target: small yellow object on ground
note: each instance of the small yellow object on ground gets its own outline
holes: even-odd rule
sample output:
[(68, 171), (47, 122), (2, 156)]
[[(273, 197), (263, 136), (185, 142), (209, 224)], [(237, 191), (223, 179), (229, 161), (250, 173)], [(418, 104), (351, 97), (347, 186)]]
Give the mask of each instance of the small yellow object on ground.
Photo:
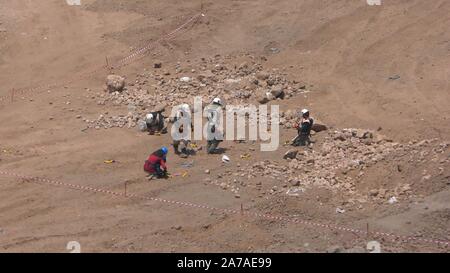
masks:
[(110, 164), (115, 163), (115, 160), (105, 160), (104, 163), (106, 164)]

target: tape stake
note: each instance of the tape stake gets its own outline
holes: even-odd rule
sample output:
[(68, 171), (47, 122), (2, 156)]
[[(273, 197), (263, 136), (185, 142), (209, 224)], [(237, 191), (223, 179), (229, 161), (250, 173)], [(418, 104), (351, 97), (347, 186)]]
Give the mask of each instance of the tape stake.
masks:
[(14, 101), (14, 98), (15, 90), (14, 87), (11, 91), (11, 103), (15, 102)]
[(106, 66), (107, 69), (110, 74), (111, 74), (111, 72), (113, 68), (114, 67), (110, 66), (109, 60), (107, 56), (105, 56)]

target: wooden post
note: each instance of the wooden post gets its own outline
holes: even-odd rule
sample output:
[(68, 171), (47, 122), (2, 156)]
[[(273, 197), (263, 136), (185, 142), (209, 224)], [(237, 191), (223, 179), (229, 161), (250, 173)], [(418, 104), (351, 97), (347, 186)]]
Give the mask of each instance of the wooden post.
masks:
[(241, 202), (241, 215), (245, 214), (244, 213), (243, 205)]
[(125, 181), (124, 190), (124, 194), (126, 198), (127, 196), (127, 187), (128, 181)]
[(108, 71), (108, 73), (112, 74), (111, 73), (112, 68), (110, 67), (109, 60), (107, 56), (105, 56), (106, 63), (106, 67)]
[(367, 237), (368, 239), (370, 234), (369, 231), (369, 223), (366, 223), (366, 227)]
[(11, 91), (11, 103), (15, 102), (14, 101), (14, 96), (15, 90), (14, 87)]

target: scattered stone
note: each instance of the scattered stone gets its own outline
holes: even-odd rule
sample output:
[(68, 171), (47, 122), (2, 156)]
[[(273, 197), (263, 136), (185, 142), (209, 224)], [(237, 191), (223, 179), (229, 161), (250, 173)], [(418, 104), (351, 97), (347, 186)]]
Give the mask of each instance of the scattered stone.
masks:
[(374, 197), (378, 195), (379, 193), (380, 192), (376, 189), (373, 189), (369, 191), (369, 195)]
[(343, 249), (341, 247), (337, 246), (331, 246), (333, 247), (329, 247), (326, 251), (326, 253), (342, 253), (343, 251)]
[(161, 104), (157, 104), (152, 110), (152, 112), (164, 112), (166, 107), (167, 107), (167, 104), (163, 103), (159, 103)]
[(326, 125), (320, 123), (314, 122), (313, 126), (312, 126), (311, 130), (315, 132), (319, 132), (326, 131), (328, 129)]
[(336, 213), (342, 213), (340, 214), (345, 213), (345, 209), (337, 208), (336, 209)]
[(401, 78), (400, 75), (392, 75), (394, 76), (390, 76), (389, 79), (390, 80), (397, 80)]
[(106, 81), (107, 91), (110, 93), (123, 91), (123, 90), (125, 86), (125, 80), (123, 77), (116, 75), (108, 75)]
[(298, 154), (298, 150), (290, 149), (292, 150), (288, 150), (284, 155), (283, 158), (286, 159), (292, 159), (296, 158), (297, 154)]
[(389, 204), (393, 204), (398, 202), (397, 198), (395, 197), (391, 197), (388, 201)]
[(158, 62), (160, 61), (154, 63), (154, 68), (157, 69), (162, 68), (162, 62)]
[(422, 181), (427, 181), (431, 179), (431, 175), (426, 175), (422, 177)]
[(276, 85), (278, 86), (273, 86), (270, 92), (271, 95), (275, 98), (280, 98), (284, 97), (284, 93), (283, 88), (281, 85)]

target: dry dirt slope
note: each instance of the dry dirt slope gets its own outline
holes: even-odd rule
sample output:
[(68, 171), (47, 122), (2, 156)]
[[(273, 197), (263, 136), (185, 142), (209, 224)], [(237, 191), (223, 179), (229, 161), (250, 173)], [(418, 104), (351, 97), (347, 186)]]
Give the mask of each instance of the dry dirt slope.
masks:
[[(450, 32), (450, 3), (446, 1), (385, 1), (381, 7), (369, 7), (362, 1), (289, 0), (281, 1), (204, 1), (206, 17), (189, 32), (157, 50), (159, 59), (169, 66), (175, 62), (248, 51), (268, 58), (265, 68), (285, 68), (291, 77), (309, 83), (313, 92), (308, 97), (282, 103), (284, 108), (308, 106), (323, 121), (337, 127), (382, 128), (384, 133), (398, 140), (420, 139), (436, 137), (448, 142), (450, 110)], [(2, 177), (1, 204), (0, 245), (4, 251), (64, 251), (65, 242), (79, 239), (88, 251), (322, 251), (334, 244), (350, 247), (365, 245), (350, 235), (264, 221), (248, 221), (215, 213), (207, 214), (176, 207), (164, 207), (157, 204), (118, 200), (106, 197), (29, 184), (17, 184), (14, 179)], [(137, 182), (130, 190), (165, 198), (206, 203), (220, 207), (239, 207), (241, 203), (251, 203), (252, 196), (243, 196), (241, 201), (222, 191), (200, 183), (205, 168), (219, 171), (222, 167), (202, 154), (194, 160), (197, 167), (189, 179), (176, 179), (170, 183), (158, 182), (150, 186), (142, 181), (141, 162), (149, 151), (167, 142), (167, 138), (151, 139), (129, 130), (81, 133), (82, 123), (73, 118), (77, 114), (96, 116), (105, 110), (90, 99), (91, 93), (84, 88), (100, 91), (104, 76), (100, 74), (91, 80), (80, 82), (1, 108), (0, 146), (8, 153), (1, 154), (0, 169), (54, 178), (78, 184), (91, 185), (115, 190), (122, 189), (124, 180)], [(68, 7), (62, 0), (30, 1), (1, 1), (0, 7), (0, 59), (1, 96), (11, 88), (49, 82), (104, 62), (104, 54), (113, 57), (129, 53), (129, 47), (151, 40), (172, 29), (188, 15), (198, 11), (199, 1), (84, 1), (82, 8)], [(439, 195), (427, 197), (423, 206), (403, 204), (402, 207), (351, 213), (343, 218), (334, 214), (337, 201), (332, 199), (323, 209), (316, 209), (316, 195), (328, 197), (328, 193), (314, 192), (304, 201), (275, 202), (281, 213), (285, 209), (317, 221), (341, 222), (345, 225), (360, 227), (374, 218), (381, 227), (406, 234), (420, 229), (440, 237), (448, 234), (447, 187)], [(120, 72), (130, 77), (153, 64), (153, 59), (149, 58)], [(394, 179), (413, 180), (427, 165), (422, 164)], [(391, 250), (427, 251), (420, 246), (394, 245)], [(383, 180), (387, 177), (382, 168), (379, 173), (373, 173), (368, 181)], [(121, 164), (112, 167), (104, 166), (103, 159), (116, 158)], [(256, 154), (258, 158), (273, 158), (281, 155)], [(263, 199), (256, 207), (268, 209)], [(270, 48), (279, 48), (281, 53), (271, 54)], [(173, 158), (173, 167), (184, 162)], [(238, 157), (240, 152), (232, 151), (232, 156)], [(428, 225), (413, 225), (425, 221)], [(108, 109), (112, 111), (126, 111), (122, 109)]]

